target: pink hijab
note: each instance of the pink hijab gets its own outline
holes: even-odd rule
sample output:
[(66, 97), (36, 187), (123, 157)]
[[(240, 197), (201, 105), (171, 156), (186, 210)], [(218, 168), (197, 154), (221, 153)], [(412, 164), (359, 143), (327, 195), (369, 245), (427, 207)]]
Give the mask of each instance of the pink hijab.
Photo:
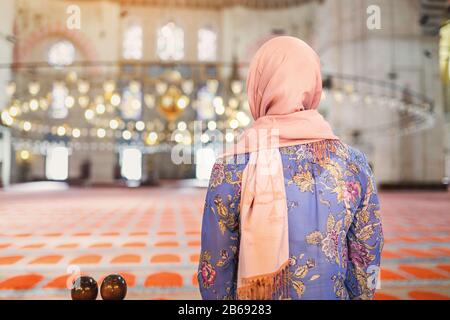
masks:
[(289, 237), (288, 232), (288, 215), (282, 163), (279, 147), (310, 143), (325, 140), (338, 140), (332, 131), (330, 126), (316, 110), (321, 99), (322, 87), (319, 56), (306, 43), (294, 37), (280, 36), (267, 41), (257, 52), (251, 63), (247, 80), (247, 92), (252, 115), (255, 120), (252, 126), (244, 132), (240, 140), (227, 155), (250, 153), (250, 159), (243, 173), (242, 180), (240, 211), (240, 224), (241, 234), (238, 267), (237, 299), (282, 299), (288, 297)]

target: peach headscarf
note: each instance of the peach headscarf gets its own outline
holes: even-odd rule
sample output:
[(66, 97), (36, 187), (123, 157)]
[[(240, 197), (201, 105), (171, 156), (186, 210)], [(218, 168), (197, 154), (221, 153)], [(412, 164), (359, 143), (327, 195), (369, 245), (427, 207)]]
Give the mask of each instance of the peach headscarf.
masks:
[(240, 211), (240, 222), (241, 234), (238, 267), (237, 299), (282, 299), (288, 297), (289, 238), (288, 233), (288, 215), (282, 163), (279, 147), (329, 140), (337, 140), (329, 125), (316, 110), (321, 99), (322, 87), (319, 56), (306, 43), (294, 37), (280, 36), (267, 41), (257, 52), (251, 63), (247, 80), (247, 92), (252, 115), (255, 120), (251, 128), (245, 131), (240, 140), (228, 154), (237, 154), (250, 153), (250, 159), (243, 173), (242, 180)]

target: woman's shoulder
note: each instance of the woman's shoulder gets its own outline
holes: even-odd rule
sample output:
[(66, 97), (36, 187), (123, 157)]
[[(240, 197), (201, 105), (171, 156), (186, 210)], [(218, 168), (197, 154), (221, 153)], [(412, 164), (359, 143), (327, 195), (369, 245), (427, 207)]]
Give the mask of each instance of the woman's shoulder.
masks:
[(236, 155), (221, 157), (217, 158), (211, 172), (211, 176), (209, 186), (211, 190), (216, 188), (235, 185), (240, 184), (242, 178), (242, 174), (249, 160), (249, 154), (240, 154)]
[(358, 167), (362, 170), (369, 174), (371, 171), (370, 165), (365, 154), (361, 151), (358, 149), (354, 147), (349, 145), (345, 145), (348, 151), (348, 162)]

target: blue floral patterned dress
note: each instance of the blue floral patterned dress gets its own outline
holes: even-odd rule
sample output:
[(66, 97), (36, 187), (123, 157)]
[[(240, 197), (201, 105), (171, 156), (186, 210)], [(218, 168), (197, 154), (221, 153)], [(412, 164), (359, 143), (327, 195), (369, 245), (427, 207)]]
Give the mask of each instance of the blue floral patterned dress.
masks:
[[(327, 141), (327, 158), (317, 159), (314, 152), (314, 143), (280, 148), (283, 166), (288, 209), (290, 266), (289, 271), (289, 299), (369, 299), (373, 298), (379, 274), (380, 257), (383, 244), (383, 239), (379, 204), (374, 180), (366, 159), (362, 153), (342, 143)], [(250, 156), (246, 155), (235, 156), (235, 161), (219, 161), (214, 165), (205, 204), (202, 229), (202, 243), (198, 274), (199, 286), (203, 299), (235, 299), (239, 243), (239, 209), (242, 173)], [(236, 157), (244, 157), (243, 161), (237, 161)]]

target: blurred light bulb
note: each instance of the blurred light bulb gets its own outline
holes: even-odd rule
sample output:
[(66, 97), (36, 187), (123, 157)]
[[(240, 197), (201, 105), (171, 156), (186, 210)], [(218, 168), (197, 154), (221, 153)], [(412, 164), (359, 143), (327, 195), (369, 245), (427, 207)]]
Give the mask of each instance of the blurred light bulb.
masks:
[(75, 138), (79, 138), (81, 134), (80, 130), (76, 128), (72, 130), (72, 136)]
[(202, 143), (206, 143), (209, 142), (209, 135), (207, 133), (203, 133), (200, 138), (200, 139)]
[(238, 111), (236, 115), (237, 120), (241, 123), (242, 126), (248, 126), (250, 123), (250, 119), (247, 114), (241, 111)]
[(133, 93), (139, 93), (141, 88), (141, 84), (137, 81), (134, 80), (129, 83), (129, 90)]
[(84, 115), (87, 120), (92, 120), (94, 118), (95, 114), (93, 110), (89, 109), (87, 110), (86, 110)]
[(110, 120), (109, 124), (110, 128), (114, 130), (118, 128), (119, 126), (119, 122), (115, 119), (111, 119), (113, 120)]
[(145, 128), (145, 123), (142, 121), (137, 121), (135, 125), (136, 129), (136, 130), (141, 131), (143, 131)]
[(13, 117), (15, 117), (20, 114), (19, 108), (18, 108), (14, 106), (12, 106), (9, 110), (9, 115)]
[(183, 95), (183, 96), (180, 97), (177, 101), (177, 105), (179, 109), (184, 109), (188, 106), (189, 102), (189, 98), (188, 97)]
[(103, 88), (106, 93), (111, 93), (115, 90), (116, 86), (115, 82), (113, 80), (109, 80), (107, 81), (103, 84)]
[(113, 106), (117, 107), (121, 102), (121, 98), (119, 94), (116, 93), (112, 95), (110, 101)]
[(181, 121), (182, 122), (179, 122), (177, 126), (178, 130), (183, 131), (187, 129), (187, 124), (185, 122)]
[(3, 111), (1, 114), (1, 119), (4, 124), (8, 126), (12, 125), (14, 121), (14, 120), (11, 116), (7, 111)]
[(214, 121), (209, 121), (207, 125), (209, 130), (213, 131), (214, 130), (217, 128), (217, 123)]
[(126, 130), (124, 131), (123, 131), (122, 135), (123, 139), (128, 140), (130, 140), (132, 136), (131, 132), (127, 130)]
[(88, 106), (89, 102), (89, 97), (85, 96), (81, 96), (78, 98), (78, 102), (79, 104), (82, 108), (86, 108)]
[(39, 108), (39, 103), (37, 99), (34, 99), (30, 100), (29, 104), (30, 110), (35, 111)]
[(65, 127), (61, 126), (59, 126), (57, 130), (57, 135), (60, 136), (64, 136), (66, 132), (66, 131)]
[(233, 119), (229, 122), (230, 128), (235, 129), (237, 129), (239, 126), (239, 121), (235, 119)]
[(102, 128), (99, 128), (97, 131), (97, 136), (100, 138), (104, 138), (106, 135), (106, 130)]
[(40, 85), (37, 81), (33, 81), (29, 83), (28, 88), (30, 94), (33, 95), (33, 96), (38, 94), (40, 90)]
[(163, 95), (166, 91), (168, 86), (165, 82), (160, 81), (156, 84), (155, 88), (157, 92), (159, 95)]
[(145, 94), (144, 99), (146, 106), (151, 109), (152, 108), (154, 108), (155, 104), (155, 99), (154, 95), (150, 94)]
[(186, 95), (190, 95), (193, 92), (194, 84), (192, 80), (186, 80), (182, 83), (181, 87), (183, 91)]
[(90, 87), (89, 83), (87, 81), (81, 80), (78, 83), (78, 90), (80, 94), (85, 94), (89, 91)]
[(75, 101), (74, 97), (70, 96), (67, 96), (65, 99), (65, 106), (70, 109), (71, 108), (75, 105)]
[(243, 86), (242, 82), (239, 80), (233, 80), (231, 84), (231, 88), (232, 92), (236, 95), (240, 94), (242, 92)]
[(104, 104), (97, 104), (96, 109), (97, 114), (104, 114), (106, 110), (106, 108)]
[(227, 142), (233, 142), (234, 140), (234, 134), (230, 132), (228, 132), (227, 134), (226, 132), (225, 139)]
[(29, 151), (25, 150), (22, 150), (20, 153), (20, 158), (23, 160), (28, 160), (30, 158), (30, 154)]
[(32, 126), (30, 122), (26, 121), (23, 123), (23, 130), (27, 132), (31, 130)]
[(14, 82), (9, 82), (6, 88), (6, 93), (9, 97), (13, 96), (16, 91), (16, 83)]
[(149, 144), (154, 144), (156, 143), (158, 138), (158, 134), (155, 132), (150, 132), (148, 136), (148, 139), (147, 140)]

